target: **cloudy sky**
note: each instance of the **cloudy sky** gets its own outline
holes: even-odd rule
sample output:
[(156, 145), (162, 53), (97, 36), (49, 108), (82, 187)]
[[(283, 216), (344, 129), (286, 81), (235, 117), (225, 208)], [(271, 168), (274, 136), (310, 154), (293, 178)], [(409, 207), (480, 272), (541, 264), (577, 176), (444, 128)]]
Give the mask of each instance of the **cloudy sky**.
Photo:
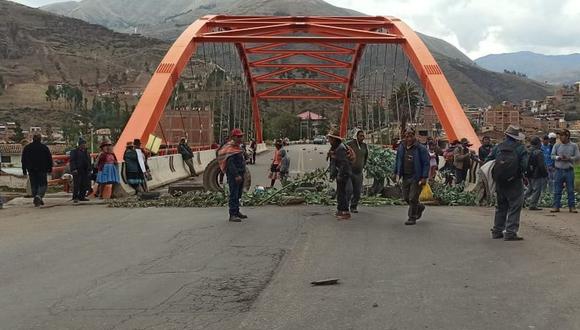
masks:
[[(335, 5), (349, 8), (372, 15), (389, 15), (401, 17), (416, 30), (446, 40), (459, 48), (474, 59), (487, 54), (520, 51), (527, 50), (547, 54), (559, 54), (580, 53), (580, 0), (325, 0)], [(57, 0), (16, 0), (30, 6), (37, 6), (59, 1)]]

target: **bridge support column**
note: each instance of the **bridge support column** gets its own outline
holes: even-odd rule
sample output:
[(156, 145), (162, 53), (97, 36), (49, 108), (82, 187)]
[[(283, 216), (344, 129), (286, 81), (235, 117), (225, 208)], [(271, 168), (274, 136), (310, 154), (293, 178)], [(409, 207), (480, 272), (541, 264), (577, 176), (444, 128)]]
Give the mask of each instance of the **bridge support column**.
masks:
[(256, 142), (259, 143), (263, 143), (263, 134), (262, 129), (260, 112), (259, 108), (258, 97), (253, 95), (252, 100), (252, 114), (254, 123), (254, 127), (256, 136)]
[(341, 115), (340, 130), (340, 136), (344, 139), (347, 135), (349, 119), (350, 111), (350, 97), (345, 97), (344, 99), (343, 110)]

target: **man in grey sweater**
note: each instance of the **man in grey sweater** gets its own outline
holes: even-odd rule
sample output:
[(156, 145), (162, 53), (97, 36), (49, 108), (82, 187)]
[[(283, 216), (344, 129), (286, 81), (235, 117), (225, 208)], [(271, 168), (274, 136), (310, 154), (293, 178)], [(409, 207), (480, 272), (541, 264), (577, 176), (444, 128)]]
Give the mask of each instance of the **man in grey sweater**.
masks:
[(580, 160), (580, 152), (577, 144), (570, 142), (570, 131), (564, 129), (559, 133), (561, 143), (555, 145), (552, 150), (552, 158), (555, 162), (556, 174), (555, 174), (554, 197), (553, 209), (551, 211), (552, 213), (556, 213), (560, 211), (563, 186), (566, 185), (568, 197), (568, 205), (570, 213), (578, 213), (575, 206), (574, 183), (574, 163)]

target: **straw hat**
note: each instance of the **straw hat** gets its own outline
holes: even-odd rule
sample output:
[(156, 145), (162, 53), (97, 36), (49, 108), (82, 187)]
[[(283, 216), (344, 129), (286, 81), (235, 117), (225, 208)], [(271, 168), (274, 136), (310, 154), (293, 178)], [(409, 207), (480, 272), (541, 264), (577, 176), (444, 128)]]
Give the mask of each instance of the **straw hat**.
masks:
[(109, 140), (105, 139), (103, 140), (102, 141), (100, 145), (101, 150), (103, 147), (112, 145), (112, 144)]
[(342, 138), (338, 129), (334, 128), (332, 129), (331, 129), (327, 135), (327, 137), (331, 137), (340, 140), (342, 140)]

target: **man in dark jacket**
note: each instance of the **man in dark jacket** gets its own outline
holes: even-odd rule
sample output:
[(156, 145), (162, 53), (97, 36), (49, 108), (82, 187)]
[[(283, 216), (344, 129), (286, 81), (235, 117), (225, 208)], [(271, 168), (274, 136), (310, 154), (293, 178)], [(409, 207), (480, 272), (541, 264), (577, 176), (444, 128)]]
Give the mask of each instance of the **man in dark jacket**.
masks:
[(33, 137), (33, 142), (25, 146), (23, 151), (21, 160), (23, 173), (24, 175), (28, 175), (31, 185), (32, 196), (34, 197), (34, 205), (37, 207), (44, 205), (43, 199), (47, 189), (47, 175), (52, 172), (53, 161), (51, 153), (48, 147), (41, 142), (41, 135), (36, 133)]
[(524, 198), (529, 200), (529, 210), (534, 211), (542, 210), (536, 206), (540, 198), (547, 183), (548, 176), (548, 172), (545, 161), (543, 152), (541, 148), (541, 141), (539, 137), (534, 137), (531, 141), (531, 147), (529, 153), (530, 153), (527, 172), (528, 186)]
[(424, 205), (420, 203), (419, 198), (422, 188), (427, 182), (429, 176), (430, 164), (430, 157), (427, 149), (416, 140), (415, 133), (412, 129), (408, 129), (405, 133), (403, 142), (398, 148), (396, 157), (395, 172), (398, 181), (402, 180), (402, 191), (404, 200), (409, 204), (408, 219), (404, 225), (415, 225), (417, 220), (421, 218), (425, 209)]
[(493, 145), (489, 136), (484, 136), (482, 140), (482, 144), (480, 147), (478, 151), (478, 157), (480, 161), (481, 164), (485, 163), (486, 160), (490, 154), (493, 148)]
[(354, 139), (347, 144), (354, 152), (356, 156), (355, 162), (352, 165), (352, 174), (351, 178), (352, 184), (352, 196), (350, 206), (351, 213), (358, 213), (358, 204), (360, 199), (363, 186), (363, 171), (368, 159), (368, 148), (365, 142), (365, 134), (363, 130), (358, 130), (355, 134)]
[(226, 174), (229, 188), (229, 222), (240, 222), (248, 217), (240, 212), (240, 200), (242, 196), (244, 183), (244, 179), (246, 168), (246, 163), (244, 155), (244, 151), (240, 147), (242, 142), (243, 132), (239, 129), (233, 129), (231, 133), (231, 141), (223, 145), (218, 151), (218, 156), (217, 158), (221, 171)]
[[(505, 132), (506, 138), (502, 143), (496, 145), (487, 159), (487, 161), (496, 160), (492, 174), (492, 176), (496, 184), (497, 201), (494, 221), (494, 225), (491, 231), (493, 239), (503, 239), (507, 241), (518, 241), (524, 239), (517, 235), (519, 228), (521, 211), (524, 201), (524, 190), (523, 179), (528, 163), (528, 153), (522, 143), (525, 137), (520, 128), (511, 124)], [(509, 172), (509, 178), (504, 178), (513, 166), (515, 170), (513, 177)], [(515, 164), (506, 160), (512, 158)]]
[(83, 138), (79, 138), (78, 147), (70, 152), (70, 169), (73, 176), (73, 199), (74, 203), (78, 203), (80, 201), (88, 201), (86, 194), (90, 187), (91, 161), (89, 153), (86, 147), (86, 142)]
[(193, 153), (187, 142), (185, 138), (181, 138), (180, 142), (178, 146), (178, 151), (182, 156), (182, 158), (184, 162), (187, 166), (190, 172), (191, 176), (197, 176), (197, 174), (194, 167), (193, 160)]
[(351, 187), (351, 180), (352, 172), (351, 163), (348, 157), (347, 149), (340, 136), (340, 133), (336, 130), (332, 130), (327, 136), (331, 145), (330, 154), (330, 180), (336, 180), (337, 184), (336, 192), (337, 194), (337, 211), (336, 216), (338, 220), (347, 220), (351, 218), (349, 210), (350, 195), (349, 186)]

